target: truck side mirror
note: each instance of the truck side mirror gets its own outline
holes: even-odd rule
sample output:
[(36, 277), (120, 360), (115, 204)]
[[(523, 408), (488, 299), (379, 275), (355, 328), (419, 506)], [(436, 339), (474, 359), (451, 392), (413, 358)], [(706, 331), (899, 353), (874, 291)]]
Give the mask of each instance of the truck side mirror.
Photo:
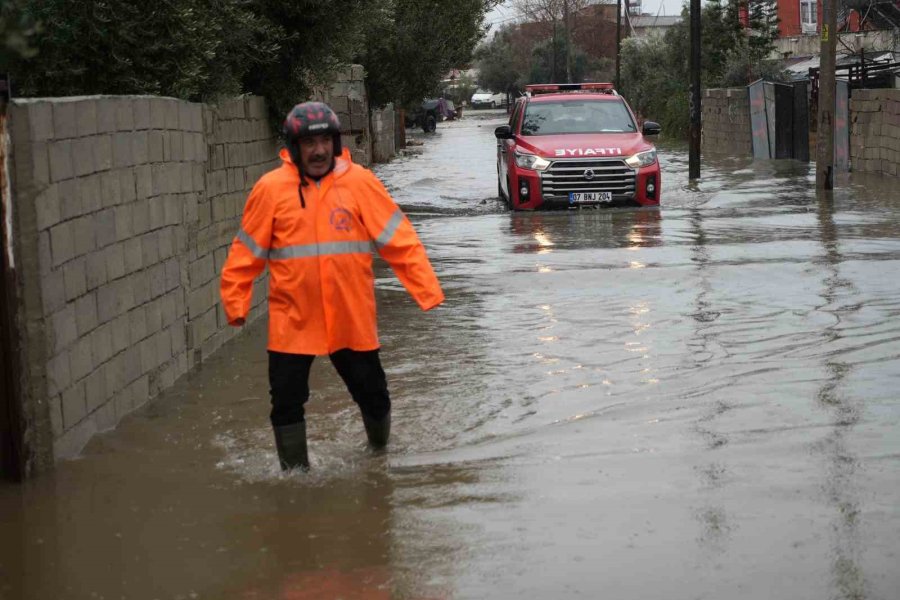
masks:
[(510, 125), (503, 125), (495, 128), (495, 137), (499, 140), (513, 139), (513, 134)]
[(661, 130), (661, 126), (657, 122), (649, 121), (645, 121), (643, 124), (642, 135), (656, 135), (660, 134)]

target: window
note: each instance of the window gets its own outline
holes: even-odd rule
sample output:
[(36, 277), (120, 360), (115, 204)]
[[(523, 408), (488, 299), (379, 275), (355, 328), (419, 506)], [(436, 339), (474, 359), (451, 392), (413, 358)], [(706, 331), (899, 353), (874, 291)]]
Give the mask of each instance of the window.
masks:
[(620, 101), (586, 101), (566, 100), (568, 101), (532, 103), (527, 107), (521, 129), (522, 135), (576, 134), (583, 133), (629, 133), (636, 132), (637, 128), (624, 104)]
[(816, 0), (800, 0), (800, 15), (801, 33), (817, 33), (817, 5)]

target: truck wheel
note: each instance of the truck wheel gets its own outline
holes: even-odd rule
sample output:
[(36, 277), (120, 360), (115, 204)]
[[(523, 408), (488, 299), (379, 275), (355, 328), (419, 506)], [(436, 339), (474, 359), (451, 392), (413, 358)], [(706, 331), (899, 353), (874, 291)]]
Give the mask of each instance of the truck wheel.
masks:
[(425, 119), (423, 126), (423, 131), (427, 133), (434, 132), (436, 129), (436, 119), (434, 115), (428, 114)]

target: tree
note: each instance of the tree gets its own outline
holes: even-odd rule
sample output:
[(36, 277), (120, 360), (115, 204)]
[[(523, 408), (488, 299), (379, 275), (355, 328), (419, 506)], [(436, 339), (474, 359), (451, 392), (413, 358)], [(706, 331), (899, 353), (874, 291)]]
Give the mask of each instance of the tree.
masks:
[(223, 0), (214, 6), (206, 2), (183, 0), (138, 4), (128, 0), (107, 0), (103, 2), (84, 2), (80, 0), (23, 0), (23, 15), (42, 25), (33, 37), (36, 54), (13, 59), (9, 68), (23, 95), (136, 94), (157, 94), (197, 100), (241, 92), (242, 74), (270, 58), (274, 47), (270, 23), (260, 19), (246, 0)]
[[(520, 14), (523, 18), (538, 22), (550, 24), (552, 42), (549, 46), (551, 55), (548, 59), (551, 70), (550, 79), (557, 82), (564, 72), (566, 82), (572, 82), (576, 80), (573, 76), (573, 65), (575, 58), (575, 54), (569, 41), (574, 38), (577, 21), (574, 17), (588, 5), (588, 0), (517, 0), (516, 4)], [(558, 59), (556, 55), (557, 51), (561, 51), (563, 68), (557, 72)], [(562, 25), (562, 35), (566, 41), (560, 45), (559, 30)]]
[(466, 65), (471, 61), (474, 49), (485, 33), (484, 16), (498, 0), (459, 0), (453, 3), (437, 0), (376, 0), (377, 7), (366, 27), (364, 47), (357, 58), (366, 68), (370, 102), (371, 106), (382, 106), (389, 102), (395, 102), (401, 106), (410, 106), (439, 91), (439, 85), (444, 75), (452, 68)]
[(523, 70), (521, 57), (515, 50), (513, 43), (514, 26), (508, 26), (501, 29), (487, 42), (478, 48), (475, 54), (477, 67), (479, 72), (478, 81), (479, 87), (488, 90), (510, 93), (523, 89), (526, 83), (526, 71)]
[(24, 0), (5, 0), (0, 9), (0, 39), (2, 39), (2, 46), (0, 46), (0, 73), (6, 73), (11, 66), (13, 57), (20, 59), (26, 59), (35, 56), (37, 51), (33, 43), (34, 38), (40, 29), (40, 25), (35, 21), (33, 17), (24, 10)]

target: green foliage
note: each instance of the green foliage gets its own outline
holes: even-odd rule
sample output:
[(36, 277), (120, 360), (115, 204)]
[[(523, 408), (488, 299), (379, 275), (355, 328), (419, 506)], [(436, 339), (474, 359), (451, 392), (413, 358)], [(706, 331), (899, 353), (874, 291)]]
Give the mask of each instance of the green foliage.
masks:
[(130, 94), (156, 94), (198, 100), (240, 93), (242, 75), (273, 57), (277, 44), (271, 23), (261, 19), (248, 0), (224, 0), (214, 3), (197, 0), (161, 0), (141, 4), (126, 0), (106, 0), (91, 2), (79, 0), (24, 0), (24, 13), (41, 25), (41, 31), (34, 37), (38, 55), (14, 60), (11, 69), (23, 95)]
[[(570, 41), (561, 32), (555, 39), (551, 38), (537, 43), (533, 48), (529, 83), (553, 83), (566, 81), (566, 47)], [(572, 56), (572, 81), (577, 82), (583, 81), (590, 62), (589, 57), (572, 42), (570, 49)]]
[(37, 50), (33, 44), (34, 38), (40, 30), (40, 24), (35, 21), (33, 17), (24, 10), (24, 0), (5, 0), (0, 7), (0, 38), (3, 42), (0, 46), (0, 72), (8, 72), (13, 59), (27, 59), (36, 55)]
[(494, 0), (458, 0), (454, 2), (439, 0), (375, 0), (375, 5), (366, 27), (364, 48), (357, 58), (366, 68), (370, 104), (374, 107), (394, 102), (401, 106), (415, 105), (425, 97), (439, 92), (441, 78), (452, 68), (462, 66), (470, 62), (474, 48), (485, 32), (484, 15), (495, 4)]
[(444, 85), (442, 92), (442, 96), (450, 100), (460, 106), (464, 100), (467, 104), (470, 101), (471, 97), (476, 91), (478, 86), (473, 78), (467, 74), (463, 74), (456, 80), (448, 84)]
[(252, 5), (262, 21), (269, 24), (271, 40), (277, 44), (274, 55), (245, 71), (243, 77), (244, 91), (265, 96), (268, 102), (273, 123), (279, 124), (291, 107), (309, 97), (313, 87), (326, 84), (335, 71), (350, 63), (363, 46), (365, 38), (362, 30), (369, 24), (369, 16), (377, 0), (252, 0)]
[(475, 54), (477, 67), (479, 71), (478, 84), (482, 89), (502, 92), (519, 90), (523, 89), (529, 72), (523, 69), (521, 58), (513, 47), (513, 28), (509, 26), (499, 30), (491, 39), (477, 49)]

